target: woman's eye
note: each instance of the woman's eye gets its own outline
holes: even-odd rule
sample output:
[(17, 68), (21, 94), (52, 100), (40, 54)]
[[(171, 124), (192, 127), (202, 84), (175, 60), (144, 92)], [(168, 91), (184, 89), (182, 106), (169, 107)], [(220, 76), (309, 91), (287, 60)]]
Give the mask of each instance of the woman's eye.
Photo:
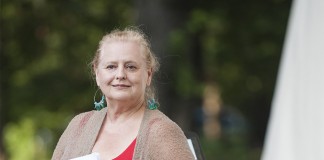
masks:
[(136, 70), (138, 68), (135, 66), (131, 65), (127, 65), (126, 68), (132, 71)]
[(111, 65), (109, 65), (105, 68), (108, 69), (113, 69), (117, 66)]

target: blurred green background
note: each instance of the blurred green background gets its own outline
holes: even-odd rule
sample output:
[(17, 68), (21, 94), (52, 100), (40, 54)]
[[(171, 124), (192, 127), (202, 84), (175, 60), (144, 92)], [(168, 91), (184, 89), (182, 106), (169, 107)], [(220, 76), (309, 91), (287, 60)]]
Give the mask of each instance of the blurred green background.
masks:
[(93, 96), (97, 89), (90, 71), (89, 64), (102, 36), (113, 29), (134, 26), (141, 28), (149, 37), (153, 50), (159, 58), (162, 66), (154, 81), (158, 89), (161, 110), (180, 125), (185, 132), (194, 130), (200, 137), (203, 151), (207, 160), (255, 160), (260, 159), (278, 67), (292, 0), (245, 0), (203, 0), (199, 1), (189, 0), (118, 0), (1, 0), (1, 38), (0, 47), (1, 51), (0, 108), (0, 159), (19, 160), (50, 159), (52, 153), (59, 137), (71, 119), (78, 113), (93, 109)]

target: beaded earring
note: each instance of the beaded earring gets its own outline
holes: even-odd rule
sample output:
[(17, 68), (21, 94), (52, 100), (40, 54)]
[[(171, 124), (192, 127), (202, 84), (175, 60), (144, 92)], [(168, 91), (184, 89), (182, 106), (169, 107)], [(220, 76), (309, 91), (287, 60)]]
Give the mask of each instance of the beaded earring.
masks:
[(94, 98), (94, 108), (98, 111), (99, 111), (104, 108), (106, 107), (105, 102), (105, 97), (103, 94), (101, 100), (98, 102), (95, 101), (95, 99), (97, 91), (96, 92)]
[(156, 100), (152, 99), (149, 99), (151, 100), (148, 100), (147, 104), (149, 109), (152, 110), (154, 110), (158, 108), (159, 104), (154, 101)]

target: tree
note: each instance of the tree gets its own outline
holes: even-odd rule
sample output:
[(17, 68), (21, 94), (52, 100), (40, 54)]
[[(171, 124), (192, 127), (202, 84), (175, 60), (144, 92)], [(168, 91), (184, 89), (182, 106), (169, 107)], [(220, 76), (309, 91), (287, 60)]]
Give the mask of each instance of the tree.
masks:
[[(22, 1), (14, 0), (12, 1), (2, 1), (1, 10), (1, 20), (2, 24), (1, 31), (1, 101), (1, 135), (4, 139), (5, 143), (14, 141), (15, 137), (9, 136), (16, 126), (25, 125), (24, 121), (28, 120), (34, 127), (27, 129), (26, 134), (35, 133), (34, 138), (40, 138), (33, 143), (44, 143), (45, 147), (38, 153), (45, 152), (44, 159), (48, 159), (60, 134), (75, 113), (87, 110), (92, 107), (93, 94), (96, 89), (92, 82), (92, 76), (87, 65), (91, 60), (100, 39), (104, 33), (118, 26), (122, 27), (131, 23), (133, 12), (130, 7), (132, 1), (91, 1), (89, 0), (80, 2), (72, 1)], [(18, 145), (16, 144), (7, 144), (5, 149), (9, 157), (13, 158), (13, 152), (19, 153), (19, 150), (10, 150), (9, 145)], [(25, 159), (35, 159), (35, 157), (25, 157)]]

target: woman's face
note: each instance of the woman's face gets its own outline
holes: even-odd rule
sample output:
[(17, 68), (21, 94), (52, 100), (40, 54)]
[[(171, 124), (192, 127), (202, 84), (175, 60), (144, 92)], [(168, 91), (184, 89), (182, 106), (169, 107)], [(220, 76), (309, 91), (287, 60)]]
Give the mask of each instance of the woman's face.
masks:
[(108, 100), (119, 100), (128, 101), (139, 100), (144, 99), (145, 90), (146, 86), (149, 86), (151, 82), (152, 72), (146, 65), (146, 61), (143, 53), (141, 53), (142, 50), (140, 45), (137, 43), (129, 41), (118, 41), (114, 42), (110, 42), (103, 45), (100, 53), (98, 66), (95, 71), (96, 75), (96, 80), (97, 84), (105, 95)]

